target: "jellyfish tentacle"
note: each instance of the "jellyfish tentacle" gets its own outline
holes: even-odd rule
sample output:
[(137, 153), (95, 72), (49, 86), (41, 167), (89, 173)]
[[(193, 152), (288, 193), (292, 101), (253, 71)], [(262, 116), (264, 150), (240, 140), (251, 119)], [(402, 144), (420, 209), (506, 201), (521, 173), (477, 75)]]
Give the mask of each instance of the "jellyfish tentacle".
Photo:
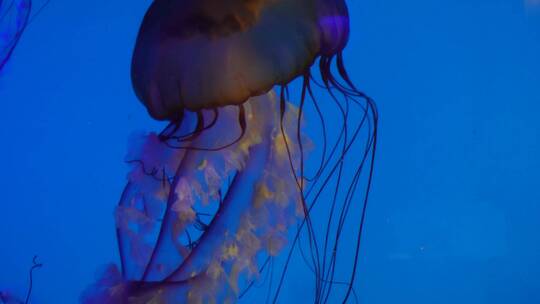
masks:
[[(199, 126), (193, 131), (186, 134), (179, 135), (175, 135), (175, 132), (171, 132), (169, 136), (164, 138), (164, 140), (170, 140), (174, 139), (177, 142), (188, 142), (194, 139), (206, 130), (211, 129), (216, 123), (219, 117), (219, 113), (217, 109), (213, 109), (213, 113), (214, 115), (211, 121), (208, 125), (202, 124), (204, 125)], [(202, 116), (199, 116), (200, 118), (201, 123), (202, 121)], [(198, 114), (199, 112), (202, 115), (202, 112), (198, 110)]]
[(38, 268), (40, 268), (44, 265), (41, 263), (37, 262), (37, 256), (34, 256), (33, 260), (32, 261), (33, 264), (29, 271), (29, 285), (25, 301), (25, 302), (23, 303), (28, 304), (32, 293), (33, 283), (33, 271)]
[(299, 158), (300, 175), (295, 174), (297, 170), (293, 163), (293, 158), (291, 148), (285, 134), (283, 120), (285, 113), (285, 98), (287, 90), (286, 86), (282, 87), (282, 92), (280, 100), (280, 130), (283, 135), (291, 172), (294, 177), (294, 181), (298, 190), (301, 195), (301, 199), (304, 221), (307, 225), (308, 237), (310, 249), (312, 268), (308, 263), (308, 265), (315, 274), (315, 288), (318, 292), (320, 288), (320, 256), (318, 243), (315, 236), (315, 232), (308, 205), (304, 192), (304, 160), (303, 158), (304, 154), (300, 129), (302, 120), (302, 115), (303, 107), (305, 102), (307, 89), (309, 85), (309, 73), (306, 73), (303, 78), (303, 82), (299, 108), (297, 118), (296, 135), (300, 159)]
[[(341, 84), (331, 73), (327, 72), (329, 83), (334, 86), (344, 95), (346, 100), (352, 100), (363, 109), (364, 113), (361, 123), (358, 127), (362, 126), (364, 121), (368, 121), (368, 133), (364, 150), (359, 164), (349, 185), (339, 219), (338, 229), (336, 231), (335, 239), (332, 257), (332, 267), (335, 267), (336, 255), (341, 234), (346, 216), (348, 213), (360, 179), (359, 178), (365, 164), (369, 162), (369, 170), (365, 187), (364, 195), (361, 199), (362, 204), (360, 218), (356, 240), (356, 245), (350, 278), (345, 296), (343, 301), (346, 302), (350, 296), (351, 292), (354, 293), (353, 285), (356, 273), (359, 256), (361, 239), (364, 226), (367, 208), (367, 203), (372, 181), (376, 147), (378, 118), (377, 110), (372, 99), (363, 93), (357, 90), (349, 78), (344, 67), (342, 54), (340, 52), (337, 56), (337, 64), (339, 73), (345, 84)], [(361, 105), (356, 99), (356, 97), (364, 98), (366, 106)], [(356, 137), (361, 128), (356, 128), (352, 138)], [(334, 271), (332, 270), (329, 282), (333, 282)], [(352, 146), (353, 140), (347, 147), (347, 151)], [(326, 300), (329, 296), (330, 292), (328, 289)]]
[[(344, 67), (342, 54), (334, 56), (321, 56), (319, 63), (323, 89), (328, 93), (337, 106), (343, 117), (343, 126), (336, 142), (331, 148), (328, 156), (319, 169), (321, 174), (311, 181), (306, 193), (304, 200), (310, 197), (307, 207), (308, 216), (317, 203), (322, 192), (333, 178), (341, 179), (343, 165), (347, 158), (353, 160), (352, 156), (354, 144), (360, 136), (361, 130), (367, 130), (366, 142), (358, 159), (359, 164), (354, 167), (352, 180), (344, 184), (346, 192), (341, 204), (340, 211), (336, 213), (337, 219), (328, 218), (324, 239), (324, 249), (322, 253), (323, 264), (319, 266), (313, 261), (308, 266), (314, 274), (317, 281), (315, 288), (315, 303), (324, 303), (328, 302), (333, 285), (340, 285), (346, 287), (343, 298), (346, 302), (351, 294), (355, 294), (353, 285), (359, 258), (360, 246), (360, 240), (364, 227), (367, 199), (373, 175), (372, 170), (374, 163), (378, 115), (373, 100), (355, 88), (348, 76)], [(370, 170), (367, 174), (367, 182), (363, 191), (364, 195), (360, 201), (359, 227), (355, 239), (357, 248), (353, 255), (354, 259), (351, 264), (354, 268), (347, 283), (334, 279), (336, 268), (337, 255), (345, 221), (349, 216), (350, 208), (360, 181), (360, 176), (365, 166), (370, 166)], [(300, 224), (294, 238), (279, 279), (273, 302), (277, 301), (294, 248), (300, 239), (305, 224), (309, 238), (314, 237), (309, 228), (308, 218), (306, 216)], [(350, 101), (361, 109), (361, 118), (353, 130), (349, 130), (348, 122)], [(333, 75), (331, 68), (335, 64), (341, 80)], [(336, 159), (334, 155), (339, 143), (342, 145)], [(311, 246), (311, 255), (316, 255), (317, 248)], [(332, 242), (327, 241), (334, 232), (335, 236)], [(334, 191), (335, 196), (341, 187), (337, 185)], [(332, 222), (336, 220), (337, 227), (332, 229)], [(339, 99), (343, 100), (345, 108), (340, 104)], [(334, 91), (338, 93), (343, 97), (335, 96)], [(362, 103), (357, 98), (362, 98), (366, 102)], [(331, 205), (336, 206), (335, 197)], [(302, 257), (307, 261), (301, 248)], [(330, 217), (335, 218), (333, 210)], [(320, 179), (323, 184), (317, 185)], [(326, 253), (329, 247), (331, 254)]]
[[(324, 294), (328, 287), (328, 285), (332, 286), (334, 269), (335, 264), (333, 259), (329, 260), (330, 265), (326, 266), (328, 242), (334, 215), (335, 208), (338, 198), (337, 198), (341, 185), (343, 174), (344, 160), (338, 160), (337, 163), (339, 166), (337, 173), (335, 189), (334, 188), (330, 212), (327, 222), (324, 241), (322, 275), (318, 278), (321, 282), (322, 288), (317, 290), (317, 300), (324, 296)], [(336, 106), (341, 116), (343, 124), (338, 140), (331, 153), (330, 160), (338, 147), (342, 140), (343, 145), (341, 149), (341, 155), (345, 155), (348, 142), (348, 131), (349, 103), (347, 99), (345, 99), (345, 109), (340, 101), (334, 93), (330, 84), (329, 84), (327, 76), (322, 72), (323, 88), (327, 91), (329, 96)], [(329, 68), (330, 61), (323, 58), (321, 58), (321, 71), (324, 71)], [(330, 294), (328, 291), (327, 296)], [(327, 298), (323, 301), (326, 302)], [(313, 203), (315, 205), (315, 199)]]
[[(332, 244), (332, 256), (327, 263), (329, 263), (328, 268), (326, 263), (328, 243), (330, 237), (331, 229), (334, 218), (335, 207), (338, 202), (338, 198), (337, 197), (342, 184), (343, 170), (345, 163), (344, 161), (339, 161), (339, 168), (337, 174), (336, 186), (334, 191), (334, 195), (332, 199), (331, 211), (328, 219), (325, 234), (324, 253), (323, 272), (323, 287), (320, 293), (320, 297), (324, 297), (323, 303), (327, 302), (330, 295), (332, 287), (334, 283), (335, 263), (335, 252), (336, 246)], [(342, 156), (346, 154), (346, 150), (348, 143), (348, 132), (347, 123), (349, 115), (349, 103), (347, 99), (345, 100), (346, 104), (346, 108), (344, 110), (336, 97), (333, 93), (329, 93), (343, 116), (344, 125), (343, 128), (343, 146), (341, 149)], [(360, 126), (363, 125), (363, 121), (361, 121)]]
[[(370, 163), (370, 167), (372, 167), (375, 153), (374, 138), (376, 139), (377, 129), (377, 118), (378, 116), (375, 105), (372, 99), (355, 88), (353, 83), (349, 79), (344, 66), (342, 54), (338, 53), (336, 57), (336, 63), (339, 74), (345, 82), (343, 85), (330, 71), (331, 64), (334, 57), (325, 58), (321, 58), (320, 69), (323, 82), (330, 94), (333, 88), (337, 89), (344, 97), (347, 102), (351, 100), (357, 105), (361, 107), (364, 112), (361, 127), (364, 121), (368, 120), (368, 136), (363, 155), (362, 160), (355, 173), (352, 181), (349, 187), (339, 219), (339, 223), (334, 244), (333, 254), (331, 260), (331, 271), (328, 272), (332, 279), (326, 279), (331, 285), (333, 280), (337, 249), (343, 224), (349, 209), (353, 194), (356, 190), (359, 179), (359, 175), (369, 155), (371, 156)], [(352, 289), (354, 277), (355, 267), (354, 269), (345, 299), (348, 299)], [(369, 188), (371, 184), (372, 174), (371, 169), (368, 174), (368, 178), (365, 195), (369, 194)], [(365, 210), (367, 201), (366, 197), (363, 201), (362, 216), (365, 217)], [(361, 104), (355, 97), (363, 98), (366, 102), (366, 107)], [(359, 228), (358, 236), (361, 236), (363, 225), (361, 222)], [(355, 251), (355, 260), (358, 260), (359, 251)], [(359, 128), (353, 133), (355, 138)], [(326, 301), (330, 293), (329, 289), (326, 296)], [(346, 146), (352, 145), (353, 141), (352, 142)]]
[[(165, 140), (166, 146), (167, 144), (170, 148), (179, 149), (183, 149), (187, 150), (200, 151), (215, 152), (226, 149), (235, 145), (243, 139), (246, 129), (246, 124), (245, 109), (243, 104), (237, 106), (239, 110), (238, 119), (238, 124), (240, 127), (240, 133), (235, 139), (223, 144), (215, 146), (207, 145), (209, 146), (199, 145), (190, 145), (176, 146), (171, 143), (169, 139)], [(216, 122), (212, 122), (210, 127), (207, 128), (202, 126), (196, 131), (194, 131), (193, 137), (197, 137), (205, 130), (211, 129), (217, 121), (218, 113), (217, 111), (215, 118)]]

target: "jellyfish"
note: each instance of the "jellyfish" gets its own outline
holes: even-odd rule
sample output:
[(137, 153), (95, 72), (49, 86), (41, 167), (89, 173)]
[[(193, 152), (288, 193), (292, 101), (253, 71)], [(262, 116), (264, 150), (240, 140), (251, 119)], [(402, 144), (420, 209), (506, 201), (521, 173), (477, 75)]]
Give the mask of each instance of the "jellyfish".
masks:
[[(351, 297), (359, 259), (360, 245), (373, 169), (377, 130), (377, 112), (373, 100), (357, 89), (347, 74), (342, 53), (349, 38), (349, 16), (345, 0), (154, 0), (143, 19), (133, 52), (131, 75), (135, 94), (154, 119), (168, 123), (161, 133), (133, 134), (126, 161), (132, 168), (115, 213), (120, 266), (108, 265), (96, 282), (81, 295), (82, 303), (233, 303), (245, 296), (266, 272), (279, 268), (269, 288), (269, 301), (278, 302), (294, 252), (300, 251), (314, 278), (314, 302), (321, 303), (334, 299), (337, 288), (343, 303)], [(304, 111), (309, 104), (318, 114), (323, 144), (315, 167), (308, 175), (305, 159), (317, 147), (305, 131)], [(348, 273), (345, 282), (336, 278), (337, 260), (341, 258), (343, 232), (347, 218), (354, 226), (353, 253), (349, 253)], [(328, 125), (316, 90), (322, 91), (339, 114), (335, 141), (327, 140)], [(289, 87), (297, 80), (301, 83), (298, 102), (292, 102)], [(316, 221), (312, 214), (320, 206), (324, 206), (323, 221)], [(340, 179), (346, 170), (353, 173), (347, 184)], [(359, 205), (361, 213), (349, 216), (353, 205)], [(355, 192), (364, 181), (363, 191), (359, 199)], [(352, 150), (362, 137), (361, 150)], [(323, 197), (321, 193), (329, 188), (332, 195)], [(281, 264), (274, 262), (278, 257), (283, 257)]]
[(29, 20), (31, 8), (31, 0), (0, 0), (0, 72), (9, 59), (23, 32), (26, 27)]

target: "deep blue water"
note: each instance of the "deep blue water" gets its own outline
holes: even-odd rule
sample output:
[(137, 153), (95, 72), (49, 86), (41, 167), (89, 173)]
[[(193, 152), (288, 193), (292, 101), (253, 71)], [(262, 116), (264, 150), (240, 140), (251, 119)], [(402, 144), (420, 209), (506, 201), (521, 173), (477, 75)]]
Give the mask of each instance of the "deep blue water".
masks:
[[(397, 1), (349, 0), (353, 32), (345, 54), (351, 76), (360, 88), (376, 100), (380, 114), (379, 141), (375, 174), (360, 263), (355, 288), (361, 303), (540, 303), (540, 4), (512, 0)], [(32, 257), (37, 254), (45, 266), (35, 272), (32, 303), (76, 303), (82, 290), (93, 281), (100, 265), (118, 260), (112, 212), (124, 185), (127, 168), (123, 161), (129, 135), (134, 131), (158, 131), (163, 125), (151, 120), (132, 92), (129, 74), (131, 54), (140, 21), (150, 1), (76, 1), (54, 0), (33, 20), (0, 76), (0, 191), (0, 288), (24, 296)], [(281, 299), (285, 303), (297, 303), (311, 287), (299, 276), (292, 280)]]

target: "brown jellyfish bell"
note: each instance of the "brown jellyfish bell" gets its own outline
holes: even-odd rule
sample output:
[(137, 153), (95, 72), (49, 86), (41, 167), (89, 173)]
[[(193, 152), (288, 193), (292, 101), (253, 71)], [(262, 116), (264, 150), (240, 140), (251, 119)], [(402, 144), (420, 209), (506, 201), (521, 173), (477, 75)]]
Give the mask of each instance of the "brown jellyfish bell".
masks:
[(329, 58), (341, 52), (348, 39), (349, 33), (348, 13), (344, 1), (314, 0), (225, 0), (169, 1), (159, 0), (153, 2), (142, 23), (132, 61), (132, 79), (135, 92), (153, 117), (160, 120), (175, 120), (183, 110), (194, 111), (229, 105), (241, 105), (251, 97), (262, 95), (277, 85), (286, 85), (294, 79), (307, 73), (317, 57), (323, 56)]

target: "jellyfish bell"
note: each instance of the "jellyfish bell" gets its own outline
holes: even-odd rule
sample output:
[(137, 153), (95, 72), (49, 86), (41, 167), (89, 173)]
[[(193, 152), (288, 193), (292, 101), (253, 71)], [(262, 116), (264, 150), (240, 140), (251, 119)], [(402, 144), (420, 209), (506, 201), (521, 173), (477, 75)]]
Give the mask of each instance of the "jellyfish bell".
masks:
[(134, 51), (131, 74), (134, 89), (139, 99), (144, 103), (152, 117), (161, 120), (172, 120), (177, 118), (178, 112), (185, 109), (194, 111), (205, 108), (242, 104), (250, 97), (263, 94), (279, 83), (284, 85), (307, 72), (318, 56), (332, 56), (344, 48), (348, 39), (349, 27), (347, 8), (343, 0), (202, 0), (176, 1), (158, 0), (152, 3), (142, 23)]

